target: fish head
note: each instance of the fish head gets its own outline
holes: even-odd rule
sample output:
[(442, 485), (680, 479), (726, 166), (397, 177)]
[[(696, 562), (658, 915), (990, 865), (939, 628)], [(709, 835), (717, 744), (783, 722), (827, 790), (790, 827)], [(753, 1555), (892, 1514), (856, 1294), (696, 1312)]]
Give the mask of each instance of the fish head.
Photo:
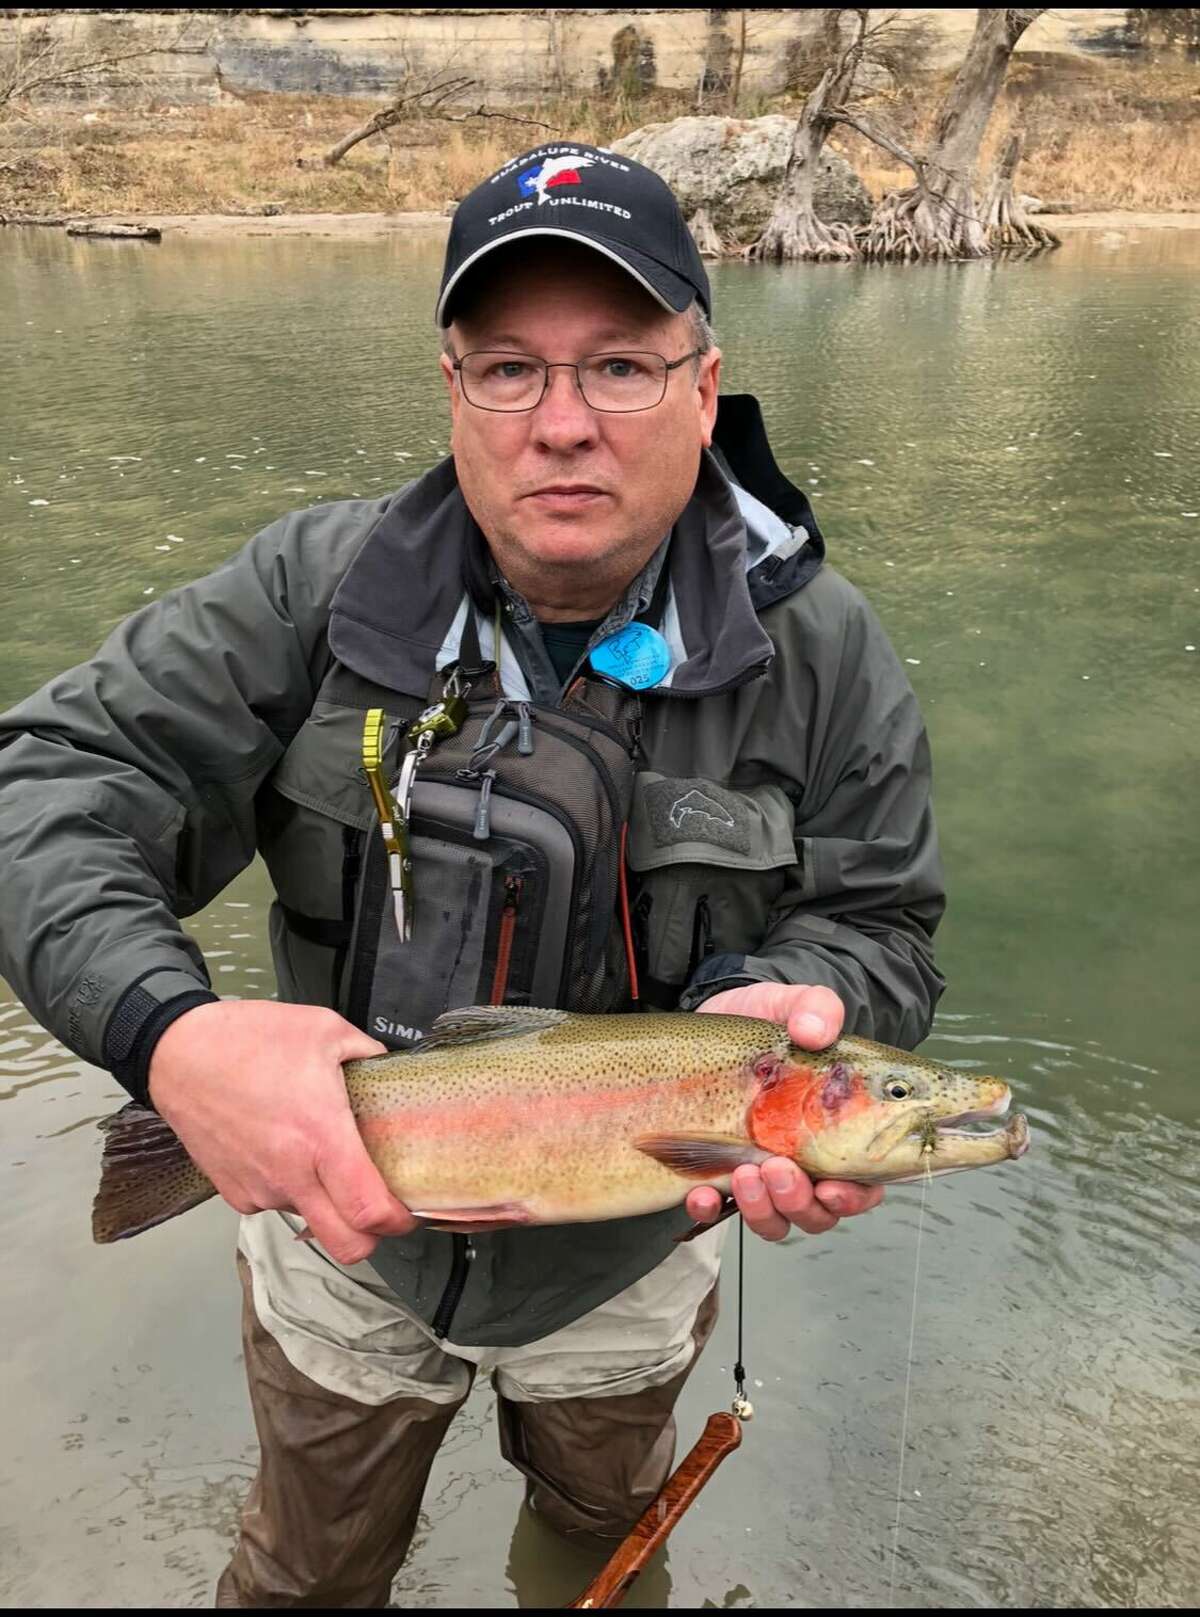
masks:
[(815, 1178), (836, 1178), (865, 1183), (903, 1182), (1020, 1157), (1028, 1147), (1028, 1125), (1020, 1114), (1003, 1124), (1011, 1103), (1011, 1090), (1004, 1080), (945, 1067), (917, 1055), (851, 1036), (818, 1053), (791, 1044), (777, 1063), (764, 1062), (759, 1071), (760, 1087), (750, 1107), (749, 1130), (758, 1146), (790, 1157)]

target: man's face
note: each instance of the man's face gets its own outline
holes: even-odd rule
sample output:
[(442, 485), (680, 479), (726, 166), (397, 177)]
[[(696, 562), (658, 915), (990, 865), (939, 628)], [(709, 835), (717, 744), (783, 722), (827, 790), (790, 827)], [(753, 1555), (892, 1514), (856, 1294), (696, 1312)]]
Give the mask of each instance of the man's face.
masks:
[[(614, 601), (664, 538), (692, 494), (702, 449), (711, 442), (716, 409), (720, 354), (713, 348), (696, 365), (691, 361), (668, 374), (667, 394), (654, 408), (628, 413), (599, 412), (585, 403), (572, 370), (552, 369), (542, 403), (525, 412), (500, 413), (477, 408), (465, 399), (449, 359), (441, 359), (451, 401), (453, 454), (463, 495), (507, 578), (537, 605), (568, 608), (610, 591)], [(535, 246), (517, 263), (511, 254), (501, 255), (498, 273), (482, 270), (485, 287), (449, 327), (456, 356), (483, 349), (511, 350), (553, 361), (577, 361), (588, 355), (629, 349), (653, 351), (673, 361), (696, 347), (689, 318), (664, 311), (629, 275), (591, 249), (558, 243)]]

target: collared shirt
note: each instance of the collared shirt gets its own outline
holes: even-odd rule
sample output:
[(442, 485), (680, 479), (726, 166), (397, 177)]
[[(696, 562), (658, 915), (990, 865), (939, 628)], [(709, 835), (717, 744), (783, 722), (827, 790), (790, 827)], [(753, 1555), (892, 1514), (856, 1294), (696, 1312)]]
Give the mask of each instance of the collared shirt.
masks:
[(556, 702), (564, 688), (576, 674), (589, 653), (601, 641), (622, 628), (649, 607), (668, 557), (671, 536), (669, 532), (656, 548), (644, 567), (605, 616), (597, 623), (577, 660), (561, 678), (545, 642), (542, 628), (524, 596), (509, 583), (488, 552), (488, 573), (493, 590), (501, 596), (507, 639), (514, 649), (534, 702), (548, 704)]

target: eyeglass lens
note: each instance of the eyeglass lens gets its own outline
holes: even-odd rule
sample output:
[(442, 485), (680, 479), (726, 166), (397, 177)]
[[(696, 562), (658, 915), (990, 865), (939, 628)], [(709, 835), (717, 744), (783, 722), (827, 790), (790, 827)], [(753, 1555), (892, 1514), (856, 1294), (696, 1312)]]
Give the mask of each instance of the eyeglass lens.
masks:
[[(594, 409), (609, 411), (641, 410), (657, 404), (665, 394), (668, 361), (661, 354), (630, 352), (589, 355), (575, 365), (584, 399)], [(524, 410), (537, 406), (547, 385), (548, 363), (533, 356), (497, 351), (477, 351), (465, 356), (459, 364), (464, 394), (471, 403), (492, 410)]]

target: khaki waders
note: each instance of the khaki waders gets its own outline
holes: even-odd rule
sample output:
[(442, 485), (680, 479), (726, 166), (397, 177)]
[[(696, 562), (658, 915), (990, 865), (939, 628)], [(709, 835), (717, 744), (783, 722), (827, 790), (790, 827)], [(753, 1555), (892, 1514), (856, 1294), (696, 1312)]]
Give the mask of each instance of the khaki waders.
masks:
[[(217, 1607), (333, 1606), (386, 1607), (393, 1579), (408, 1552), (433, 1459), (474, 1378), (476, 1365), (445, 1353), (441, 1376), (426, 1354), (422, 1364), (440, 1398), (402, 1396), (367, 1404), (320, 1384), (294, 1367), (256, 1313), (251, 1266), (239, 1251), (245, 1362), (261, 1454), (260, 1467), (244, 1509), (239, 1543), (217, 1586)], [(671, 1474), (675, 1442), (674, 1404), (717, 1319), (717, 1289), (714, 1283), (703, 1297), (691, 1323), (691, 1359), (667, 1381), (625, 1394), (519, 1401), (496, 1393), (501, 1455), (525, 1475), (527, 1504), (537, 1516), (576, 1543), (612, 1548), (624, 1537)]]

